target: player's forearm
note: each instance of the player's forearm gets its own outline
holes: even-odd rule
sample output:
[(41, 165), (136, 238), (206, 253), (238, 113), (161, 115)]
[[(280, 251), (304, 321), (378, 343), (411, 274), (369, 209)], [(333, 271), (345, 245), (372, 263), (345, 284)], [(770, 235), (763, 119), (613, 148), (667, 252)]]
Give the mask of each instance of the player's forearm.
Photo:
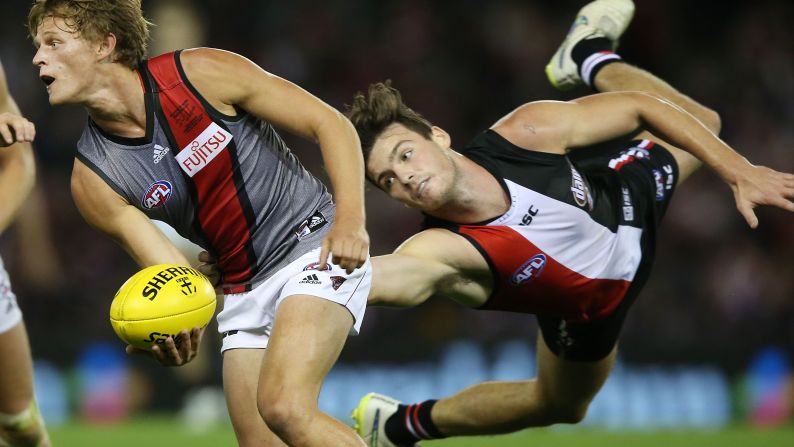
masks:
[(643, 95), (638, 98), (638, 108), (640, 117), (647, 128), (670, 143), (688, 152), (699, 159), (716, 172), (729, 184), (735, 183), (737, 170), (750, 166), (749, 162), (742, 156), (725, 143), (693, 116), (674, 104), (656, 97), (648, 95)]
[(337, 205), (337, 215), (346, 219), (353, 219), (363, 226), (365, 221), (364, 196), (364, 163), (359, 140), (354, 128), (347, 119), (336, 111), (321, 127), (318, 131), (318, 138), (324, 161), (334, 192), (335, 201)]
[(27, 143), (18, 143), (6, 148), (0, 148), (0, 234), (4, 231), (14, 219), (35, 184), (35, 163), (31, 145)]

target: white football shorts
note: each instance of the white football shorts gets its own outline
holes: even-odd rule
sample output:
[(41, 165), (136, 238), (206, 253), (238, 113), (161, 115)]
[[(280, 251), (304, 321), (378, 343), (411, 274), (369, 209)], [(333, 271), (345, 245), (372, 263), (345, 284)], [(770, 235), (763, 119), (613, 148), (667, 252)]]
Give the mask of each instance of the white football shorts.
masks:
[(17, 304), (15, 294), (12, 292), (9, 277), (5, 270), (1, 257), (0, 259), (0, 333), (4, 333), (11, 329), (22, 321), (22, 314)]
[(294, 295), (311, 295), (343, 305), (355, 319), (349, 335), (358, 335), (365, 311), (372, 278), (372, 271), (370, 259), (361, 267), (349, 274), (337, 265), (331, 263), (329, 254), (328, 267), (324, 272), (317, 270), (320, 247), (307, 253), (280, 270), (249, 292), (224, 295), (223, 310), (217, 315), (218, 329), (223, 338), (221, 351), (238, 348), (266, 348), (278, 306), (286, 297)]

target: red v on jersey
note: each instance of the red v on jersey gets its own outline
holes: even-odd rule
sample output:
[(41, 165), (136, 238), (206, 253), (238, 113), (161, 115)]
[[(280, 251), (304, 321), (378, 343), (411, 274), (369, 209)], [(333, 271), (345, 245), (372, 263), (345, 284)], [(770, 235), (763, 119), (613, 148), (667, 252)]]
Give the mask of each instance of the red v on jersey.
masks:
[[(191, 88), (180, 73), (177, 60), (179, 53), (167, 53), (147, 61), (147, 67), (157, 85), (156, 92), (163, 118), (168, 122), (166, 127), (170, 132), (169, 138), (179, 151), (174, 155), (183, 171), (194, 184), (198, 222), (218, 260), (226, 283), (243, 283), (253, 276), (256, 261), (252, 245), (252, 227), (250, 203), (245, 195), (239, 168), (233, 136), (221, 120), (213, 120), (203, 102)], [(234, 288), (228, 292), (234, 293), (245, 291)]]

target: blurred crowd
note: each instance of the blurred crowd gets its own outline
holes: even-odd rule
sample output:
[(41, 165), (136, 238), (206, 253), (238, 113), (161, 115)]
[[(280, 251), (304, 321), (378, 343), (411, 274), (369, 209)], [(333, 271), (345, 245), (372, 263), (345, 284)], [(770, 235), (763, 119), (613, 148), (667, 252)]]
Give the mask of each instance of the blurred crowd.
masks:
[[(460, 147), (511, 109), (530, 99), (568, 99), (589, 93), (585, 88), (563, 94), (549, 87), (542, 69), (564, 36), (576, 11), (585, 1), (383, 0), (272, 1), (258, 0), (144, 0), (147, 17), (155, 23), (149, 55), (189, 46), (212, 46), (241, 53), (271, 72), (289, 79), (340, 109), (370, 83), (391, 78), (410, 105), (453, 135), (453, 147)], [(759, 210), (760, 229), (750, 230), (734, 207), (731, 191), (711, 172), (700, 172), (677, 192), (662, 228), (655, 271), (629, 317), (622, 336), (622, 359), (633, 362), (710, 363), (730, 374), (743, 370), (754, 353), (766, 346), (780, 346), (794, 359), (794, 216), (777, 210)], [(37, 126), (38, 188), (17, 225), (0, 238), (0, 249), (26, 319), (35, 357), (45, 358), (63, 366), (71, 364), (85, 345), (104, 339), (118, 344), (107, 319), (110, 302), (116, 290), (137, 268), (122, 250), (83, 222), (72, 203), (68, 186), (75, 145), (86, 121), (83, 110), (49, 107), (44, 87), (30, 62), (34, 52), (25, 25), (29, 1), (3, 2), (0, 31), (0, 55), (12, 92), (22, 110)], [(684, 0), (642, 0), (619, 49), (625, 60), (650, 70), (722, 115), (722, 138), (754, 162), (790, 172), (794, 169), (794, 5), (788, 1), (760, 0), (756, 2), (701, 0), (696, 7)], [(341, 361), (398, 363), (431, 359), (453, 340), (469, 339), (488, 347), (506, 339), (535, 339), (535, 320), (529, 316), (469, 311), (438, 298), (412, 310), (369, 309), (361, 335), (349, 341)], [(391, 201), (370, 185), (366, 196), (372, 255), (385, 254), (420, 228), (420, 215)], [(324, 178), (319, 150), (307, 142), (286, 138), (308, 168)], [(208, 338), (205, 356), (210, 372), (202, 380), (219, 382), (216, 336)]]

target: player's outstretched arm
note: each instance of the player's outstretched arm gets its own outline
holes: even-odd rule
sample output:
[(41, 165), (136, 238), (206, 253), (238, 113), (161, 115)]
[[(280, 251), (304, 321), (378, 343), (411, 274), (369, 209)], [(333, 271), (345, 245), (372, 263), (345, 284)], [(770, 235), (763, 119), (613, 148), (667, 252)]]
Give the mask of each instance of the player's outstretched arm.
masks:
[[(140, 210), (129, 204), (94, 172), (79, 160), (75, 160), (71, 183), (72, 195), (78, 210), (89, 224), (112, 238), (124, 248), (141, 267), (167, 263), (190, 265), (187, 259), (155, 225)], [(182, 329), (180, 343), (178, 347), (171, 336), (167, 339), (163, 348), (157, 345), (152, 347), (151, 353), (163, 366), (180, 366), (189, 362), (197, 355), (202, 333), (201, 327)], [(139, 353), (150, 355), (145, 351), (140, 351), (131, 346), (127, 346), (127, 353)]]
[(335, 221), (323, 242), (320, 262), (325, 263), (329, 254), (333, 256), (333, 262), (350, 272), (354, 269), (362, 266), (368, 256), (369, 238), (365, 228), (364, 193), (364, 164), (358, 136), (349, 120), (336, 110), (293, 83), (267, 72), (246, 58), (231, 52), (205, 48), (183, 51), (182, 60), (187, 76), (204, 96), (217, 108), (238, 106), (257, 117), (304, 138), (319, 144), (325, 165), (333, 188), (337, 210)]
[(421, 232), (407, 240), (393, 254), (373, 257), (373, 282), (367, 304), (392, 307), (411, 307), (421, 304), (433, 295), (443, 295), (469, 307), (475, 307), (483, 304), (489, 296), (491, 284), (491, 276), (487, 263), (472, 245), (460, 236), (446, 230), (432, 229)]
[(515, 144), (526, 149), (564, 154), (572, 149), (588, 146), (632, 133), (640, 129), (646, 129), (673, 145), (690, 153), (715, 171), (733, 190), (738, 210), (753, 229), (759, 224), (752, 208), (761, 205), (772, 205), (794, 212), (794, 175), (780, 172), (761, 166), (755, 166), (720, 139), (693, 116), (677, 106), (659, 97), (644, 92), (614, 92), (588, 96), (571, 102), (544, 101), (525, 104), (495, 124), (493, 129)]

